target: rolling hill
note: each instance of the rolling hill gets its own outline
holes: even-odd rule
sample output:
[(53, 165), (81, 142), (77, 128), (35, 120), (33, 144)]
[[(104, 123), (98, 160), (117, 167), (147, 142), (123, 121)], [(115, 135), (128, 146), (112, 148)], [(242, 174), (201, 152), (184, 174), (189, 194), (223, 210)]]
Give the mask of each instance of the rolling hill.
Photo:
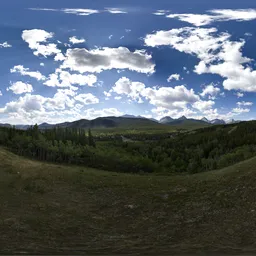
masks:
[(256, 205), (255, 201), (256, 193), (256, 157), (222, 170), (193, 175), (173, 176), (169, 177), (161, 176), (145, 176), (120, 174), (90, 169), (82, 167), (54, 165), (29, 160), (19, 157), (0, 148), (0, 203), (1, 207), (0, 216), (0, 254), (102, 254), (107, 255), (134, 254), (160, 255), (181, 254), (233, 254), (255, 254)]
[(40, 125), (39, 126), (40, 129), (49, 129), (54, 127), (71, 128), (117, 128), (124, 127), (131, 128), (129, 127), (137, 128), (153, 126), (157, 127), (158, 126), (162, 126), (159, 123), (145, 118), (133, 117), (101, 117), (91, 120), (89, 120), (83, 119), (72, 122), (68, 122), (57, 124), (48, 124), (44, 123)]

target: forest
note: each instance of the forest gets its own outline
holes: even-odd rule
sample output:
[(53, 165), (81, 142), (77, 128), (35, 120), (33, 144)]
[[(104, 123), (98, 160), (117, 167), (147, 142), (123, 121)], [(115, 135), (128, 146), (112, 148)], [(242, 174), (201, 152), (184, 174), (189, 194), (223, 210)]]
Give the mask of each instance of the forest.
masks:
[(26, 130), (15, 129), (15, 127), (9, 128), (0, 128), (0, 145), (19, 155), (34, 159), (56, 163), (74, 164), (86, 167), (91, 167), (109, 171), (144, 174), (145, 173), (169, 174), (178, 173), (196, 173), (223, 168), (256, 155), (256, 121), (242, 122), (238, 124), (213, 126), (192, 131), (184, 132), (173, 132), (172, 134), (154, 135), (140, 133), (136, 134), (124, 135), (130, 139), (124, 141), (121, 134), (113, 136), (99, 136), (93, 135), (93, 130), (89, 130), (80, 128), (57, 128), (40, 130), (37, 125), (33, 126)]

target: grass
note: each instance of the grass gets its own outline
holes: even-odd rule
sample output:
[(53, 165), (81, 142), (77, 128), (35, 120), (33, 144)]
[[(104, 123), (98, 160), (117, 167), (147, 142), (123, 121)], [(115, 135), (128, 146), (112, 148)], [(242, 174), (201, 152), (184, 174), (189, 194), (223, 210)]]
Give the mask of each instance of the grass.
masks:
[(1, 148), (0, 151), (0, 254), (108, 254), (108, 255), (129, 253), (133, 255), (137, 254), (167, 255), (189, 253), (219, 253), (232, 254), (237, 253), (256, 252), (256, 157), (223, 170), (187, 176), (164, 177), (160, 176), (145, 176), (120, 174), (90, 169), (83, 167), (61, 166), (28, 160), (17, 156)]
[(175, 132), (181, 130), (188, 131), (206, 127), (210, 125), (199, 123), (187, 123), (179, 125), (180, 124), (173, 125), (169, 125), (159, 124), (148, 126), (134, 127), (134, 125), (126, 126), (122, 127), (108, 128), (92, 128), (92, 131), (94, 135), (116, 135), (123, 134), (121, 135), (132, 134), (141, 134), (139, 133), (148, 134), (155, 134), (170, 133)]

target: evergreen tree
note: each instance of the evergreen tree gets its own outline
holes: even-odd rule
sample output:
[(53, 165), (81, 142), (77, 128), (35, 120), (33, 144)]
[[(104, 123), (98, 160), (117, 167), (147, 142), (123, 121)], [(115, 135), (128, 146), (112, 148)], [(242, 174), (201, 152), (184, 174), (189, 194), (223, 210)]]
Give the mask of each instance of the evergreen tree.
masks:
[(88, 132), (88, 142), (89, 146), (96, 147), (96, 145), (95, 141), (91, 132), (91, 129), (89, 129)]

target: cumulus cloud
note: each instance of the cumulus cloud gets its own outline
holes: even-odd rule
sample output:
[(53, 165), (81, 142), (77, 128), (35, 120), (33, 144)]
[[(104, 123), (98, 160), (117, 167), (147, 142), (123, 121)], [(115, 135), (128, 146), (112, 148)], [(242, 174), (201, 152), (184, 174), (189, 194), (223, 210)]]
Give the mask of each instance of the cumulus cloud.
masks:
[(44, 30), (40, 29), (34, 29), (30, 30), (24, 30), (22, 33), (22, 39), (27, 43), (28, 43), (30, 49), (34, 50), (33, 54), (37, 56), (41, 55), (45, 57), (52, 55), (55, 55), (62, 52), (57, 48), (57, 45), (53, 43), (47, 43), (48, 39), (51, 39), (54, 35), (54, 33), (50, 33)]
[(6, 41), (7, 42), (1, 43), (0, 44), (0, 48), (9, 48), (13, 46), (11, 45)]
[(31, 84), (25, 83), (21, 81), (17, 81), (17, 82), (11, 84), (11, 86), (7, 88), (8, 92), (10, 90), (15, 94), (20, 94), (33, 92), (33, 86)]
[(173, 87), (175, 88), (169, 87), (162, 87), (156, 88), (146, 87), (143, 83), (139, 82), (134, 82), (129, 79), (125, 77), (123, 77), (118, 80), (110, 91), (110, 93), (115, 93), (119, 95), (126, 95), (130, 100), (135, 101), (139, 103), (143, 103), (143, 98), (149, 101), (149, 103), (159, 108), (159, 107), (164, 108), (169, 110), (178, 109), (182, 109), (186, 108), (188, 104), (191, 104), (195, 102), (200, 100), (200, 96), (196, 95), (193, 89), (187, 89), (184, 85)]
[(226, 33), (218, 33), (217, 28), (198, 28), (184, 27), (186, 28), (174, 29), (167, 31), (157, 31), (156, 33), (147, 35), (145, 39), (145, 44), (148, 46), (156, 47), (165, 45), (170, 46), (179, 51), (195, 56), (199, 59), (199, 63), (195, 67), (194, 71), (198, 74), (210, 73), (219, 75), (225, 79), (223, 83), (224, 88), (228, 90), (238, 90), (250, 92), (256, 92), (256, 71), (249, 67), (244, 65), (252, 60), (243, 56), (241, 51), (246, 41), (230, 41), (230, 34)]
[(220, 93), (220, 88), (216, 87), (212, 84), (208, 85), (205, 87), (200, 95), (203, 97), (206, 97), (208, 94), (209, 98), (213, 99), (217, 97), (216, 96)]
[(80, 44), (85, 42), (87, 41), (83, 38), (80, 38), (80, 39), (75, 36), (69, 38), (69, 42), (73, 44)]
[(97, 78), (95, 75), (91, 74), (87, 75), (77, 74), (72, 74), (67, 71), (61, 70), (62, 69), (57, 69), (55, 73), (50, 74), (47, 81), (44, 84), (51, 87), (69, 87), (74, 89), (76, 89), (71, 86), (74, 85), (85, 86), (85, 85), (93, 87), (96, 82), (97, 84)]
[(244, 93), (238, 92), (234, 94), (238, 97), (236, 98), (240, 98), (244, 96)]
[(239, 9), (235, 10), (229, 9), (215, 9), (217, 10), (213, 10), (207, 11), (211, 14), (194, 14), (190, 13), (176, 14), (170, 14), (165, 17), (170, 18), (176, 18), (182, 21), (187, 22), (194, 25), (195, 26), (203, 26), (208, 25), (214, 22), (229, 21), (233, 20), (236, 21), (247, 21), (256, 19), (256, 9)]
[(247, 113), (250, 112), (250, 109), (246, 108), (233, 108), (232, 111), (233, 112), (237, 114)]
[(15, 66), (11, 69), (10, 70), (11, 73), (18, 73), (22, 75), (23, 76), (29, 76), (38, 80), (38, 81), (43, 80), (44, 80), (47, 78), (38, 71), (29, 71), (29, 68), (24, 68), (24, 66), (22, 65), (18, 65), (16, 66)]
[(40, 65), (41, 66), (45, 66), (45, 64), (41, 62)]
[(80, 102), (84, 104), (84, 105), (88, 105), (95, 104), (99, 103), (99, 99), (97, 97), (90, 93), (86, 93), (88, 94), (80, 94), (73, 98), (75, 99), (75, 100)]
[(180, 75), (178, 74), (173, 74), (169, 76), (167, 80), (169, 82), (173, 80), (179, 81), (180, 79)]
[(0, 89), (0, 96), (2, 96), (3, 95)]
[(136, 50), (132, 52), (127, 48), (123, 47), (113, 48), (104, 47), (91, 50), (88, 50), (84, 48), (80, 49), (77, 48), (73, 49), (68, 49), (66, 53), (66, 57), (61, 68), (66, 69), (67, 68), (73, 71), (77, 71), (81, 73), (88, 72), (95, 73), (99, 73), (104, 70), (117, 69), (127, 69), (138, 72), (150, 74), (154, 73), (155, 64), (152, 63), (152, 56), (148, 54), (143, 50)]
[(182, 21), (190, 23), (196, 26), (202, 26), (207, 25), (213, 22), (214, 21), (214, 17), (206, 14), (170, 14), (165, 17), (170, 18), (176, 18)]
[(204, 101), (200, 100), (194, 103), (193, 104), (193, 108), (198, 109), (200, 112), (205, 113), (205, 111), (207, 111), (211, 109), (212, 109), (213, 105), (214, 107), (215, 102), (211, 100), (207, 101)]
[(124, 114), (124, 113), (115, 108), (111, 108), (97, 109), (92, 108), (85, 110), (83, 114), (84, 118), (89, 119), (93, 119), (98, 117), (115, 116), (120, 116)]
[(244, 106), (252, 106), (253, 104), (253, 102), (247, 102), (243, 101), (241, 102), (237, 102), (237, 104), (239, 107)]
[(106, 97), (111, 97), (111, 93), (109, 92), (103, 91), (105, 92), (103, 92)]
[(127, 78), (126, 77), (122, 77), (117, 81), (113, 87), (110, 92), (112, 92), (116, 93), (120, 95), (125, 95), (130, 98), (138, 102), (142, 102), (141, 96), (141, 92), (145, 89), (145, 85), (143, 83), (137, 82), (133, 82)]
[(150, 104), (167, 109), (171, 110), (172, 109), (182, 109), (186, 108), (188, 103), (192, 104), (200, 99), (198, 95), (196, 95), (193, 89), (188, 89), (183, 85), (179, 86), (177, 86), (173, 88), (171, 87), (149, 88), (149, 87), (145, 89), (141, 92), (141, 95), (148, 99)]

